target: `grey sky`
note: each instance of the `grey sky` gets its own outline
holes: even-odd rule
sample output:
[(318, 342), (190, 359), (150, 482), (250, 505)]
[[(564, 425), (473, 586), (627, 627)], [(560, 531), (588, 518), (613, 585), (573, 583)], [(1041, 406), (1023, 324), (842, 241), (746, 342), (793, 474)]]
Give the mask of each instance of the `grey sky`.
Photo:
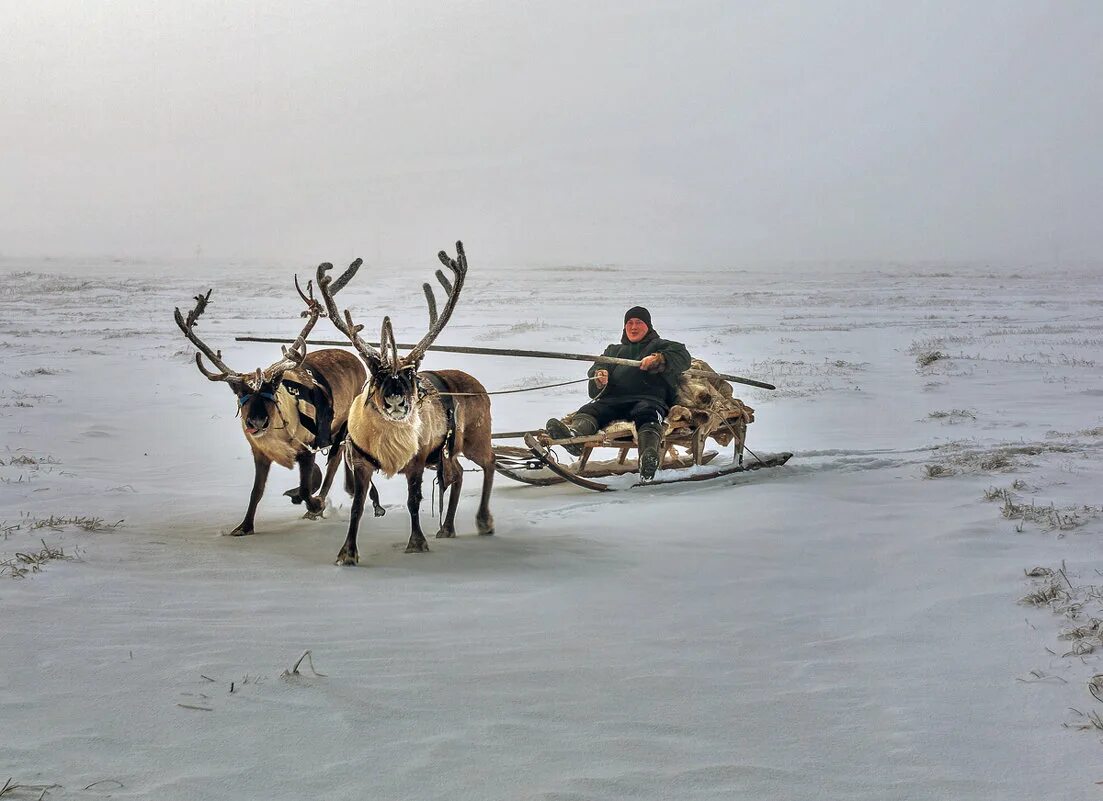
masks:
[(257, 256), (296, 260), (424, 260), (459, 236), (487, 263), (601, 262), (725, 264), (764, 260), (927, 259), (1043, 261), (1103, 258), (1103, 2), (632, 2), (268, 2), (0, 0), (0, 254), (192, 255)]

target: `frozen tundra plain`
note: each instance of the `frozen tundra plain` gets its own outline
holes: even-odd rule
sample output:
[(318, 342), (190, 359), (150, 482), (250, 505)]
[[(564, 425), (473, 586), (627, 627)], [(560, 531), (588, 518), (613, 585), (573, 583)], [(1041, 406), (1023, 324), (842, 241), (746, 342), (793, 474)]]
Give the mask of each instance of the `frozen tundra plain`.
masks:
[[(201, 335), (238, 371), (272, 363), (278, 346), (233, 342), (235, 334), (290, 336), (300, 328), (291, 266), (2, 260), (0, 272), (0, 786), (11, 776), (10, 797), (90, 799), (752, 799), (1076, 799), (1097, 797), (1103, 776), (1103, 703), (1090, 692), (1100, 663), (1103, 405), (1103, 276), (1087, 270), (882, 265), (876, 268), (684, 269), (602, 266), (490, 271), (480, 266), (477, 243), (468, 243), (472, 270), (463, 300), (439, 342), (594, 352), (616, 337), (625, 307), (650, 306), (657, 329), (720, 369), (777, 383), (779, 391), (739, 390), (758, 413), (747, 442), (754, 451), (795, 451), (789, 466), (704, 486), (693, 484), (593, 495), (573, 487), (529, 488), (499, 477), (492, 501), (497, 536), (474, 536), (475, 481), (466, 482), (456, 541), (430, 540), (431, 554), (406, 554), (405, 482), (379, 483), (388, 516), (363, 522), (360, 568), (332, 565), (344, 534), (349, 498), (335, 490), (327, 520), (308, 521), (280, 495), (295, 479), (275, 467), (251, 538), (223, 536), (242, 519), (253, 470), (229, 388), (203, 379), (171, 313), (213, 285)], [(431, 250), (423, 263), (397, 272), (368, 264), (340, 297), (372, 331), (389, 312), (401, 340), (419, 335), (427, 320), (418, 286), (434, 269)], [(493, 390), (578, 378), (584, 364), (429, 354), (424, 367), (467, 369)], [(495, 429), (522, 430), (578, 406), (584, 390), (575, 386), (494, 399)], [(315, 669), (282, 675), (309, 648)], [(338, 337), (325, 321), (314, 336)]]

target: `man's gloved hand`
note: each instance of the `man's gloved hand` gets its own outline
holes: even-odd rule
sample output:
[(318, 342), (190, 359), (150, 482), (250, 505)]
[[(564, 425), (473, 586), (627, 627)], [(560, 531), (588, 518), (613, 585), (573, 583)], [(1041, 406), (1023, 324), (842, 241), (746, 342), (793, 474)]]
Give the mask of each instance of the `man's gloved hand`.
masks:
[(648, 356), (641, 360), (640, 369), (649, 372), (662, 372), (665, 368), (665, 359), (663, 355), (657, 353)]
[(608, 378), (609, 374), (607, 370), (603, 369), (598, 369), (592, 378), (599, 387), (604, 387), (608, 382)]

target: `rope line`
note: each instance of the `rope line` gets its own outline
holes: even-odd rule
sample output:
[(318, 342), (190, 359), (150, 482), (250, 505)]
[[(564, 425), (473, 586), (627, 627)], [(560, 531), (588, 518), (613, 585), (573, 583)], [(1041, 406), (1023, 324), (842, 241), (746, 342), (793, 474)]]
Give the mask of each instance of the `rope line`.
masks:
[(503, 390), (484, 392), (437, 392), (438, 395), (455, 396), (475, 396), (512, 394), (561, 387), (590, 381), (590, 378), (584, 378), (575, 380), (518, 389)]

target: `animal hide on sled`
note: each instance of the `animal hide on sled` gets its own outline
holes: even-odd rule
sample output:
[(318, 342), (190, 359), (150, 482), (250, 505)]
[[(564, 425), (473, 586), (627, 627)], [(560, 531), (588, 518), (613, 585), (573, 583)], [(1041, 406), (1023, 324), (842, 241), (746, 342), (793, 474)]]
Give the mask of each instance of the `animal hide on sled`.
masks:
[[(665, 434), (675, 436), (703, 427), (709, 432), (709, 436), (722, 446), (728, 445), (734, 437), (733, 429), (739, 428), (736, 423), (748, 424), (754, 422), (754, 410), (735, 397), (731, 383), (716, 376), (703, 377), (683, 375), (680, 380), (680, 384), (675, 404), (668, 413)], [(704, 360), (692, 359), (691, 369), (714, 372)]]

